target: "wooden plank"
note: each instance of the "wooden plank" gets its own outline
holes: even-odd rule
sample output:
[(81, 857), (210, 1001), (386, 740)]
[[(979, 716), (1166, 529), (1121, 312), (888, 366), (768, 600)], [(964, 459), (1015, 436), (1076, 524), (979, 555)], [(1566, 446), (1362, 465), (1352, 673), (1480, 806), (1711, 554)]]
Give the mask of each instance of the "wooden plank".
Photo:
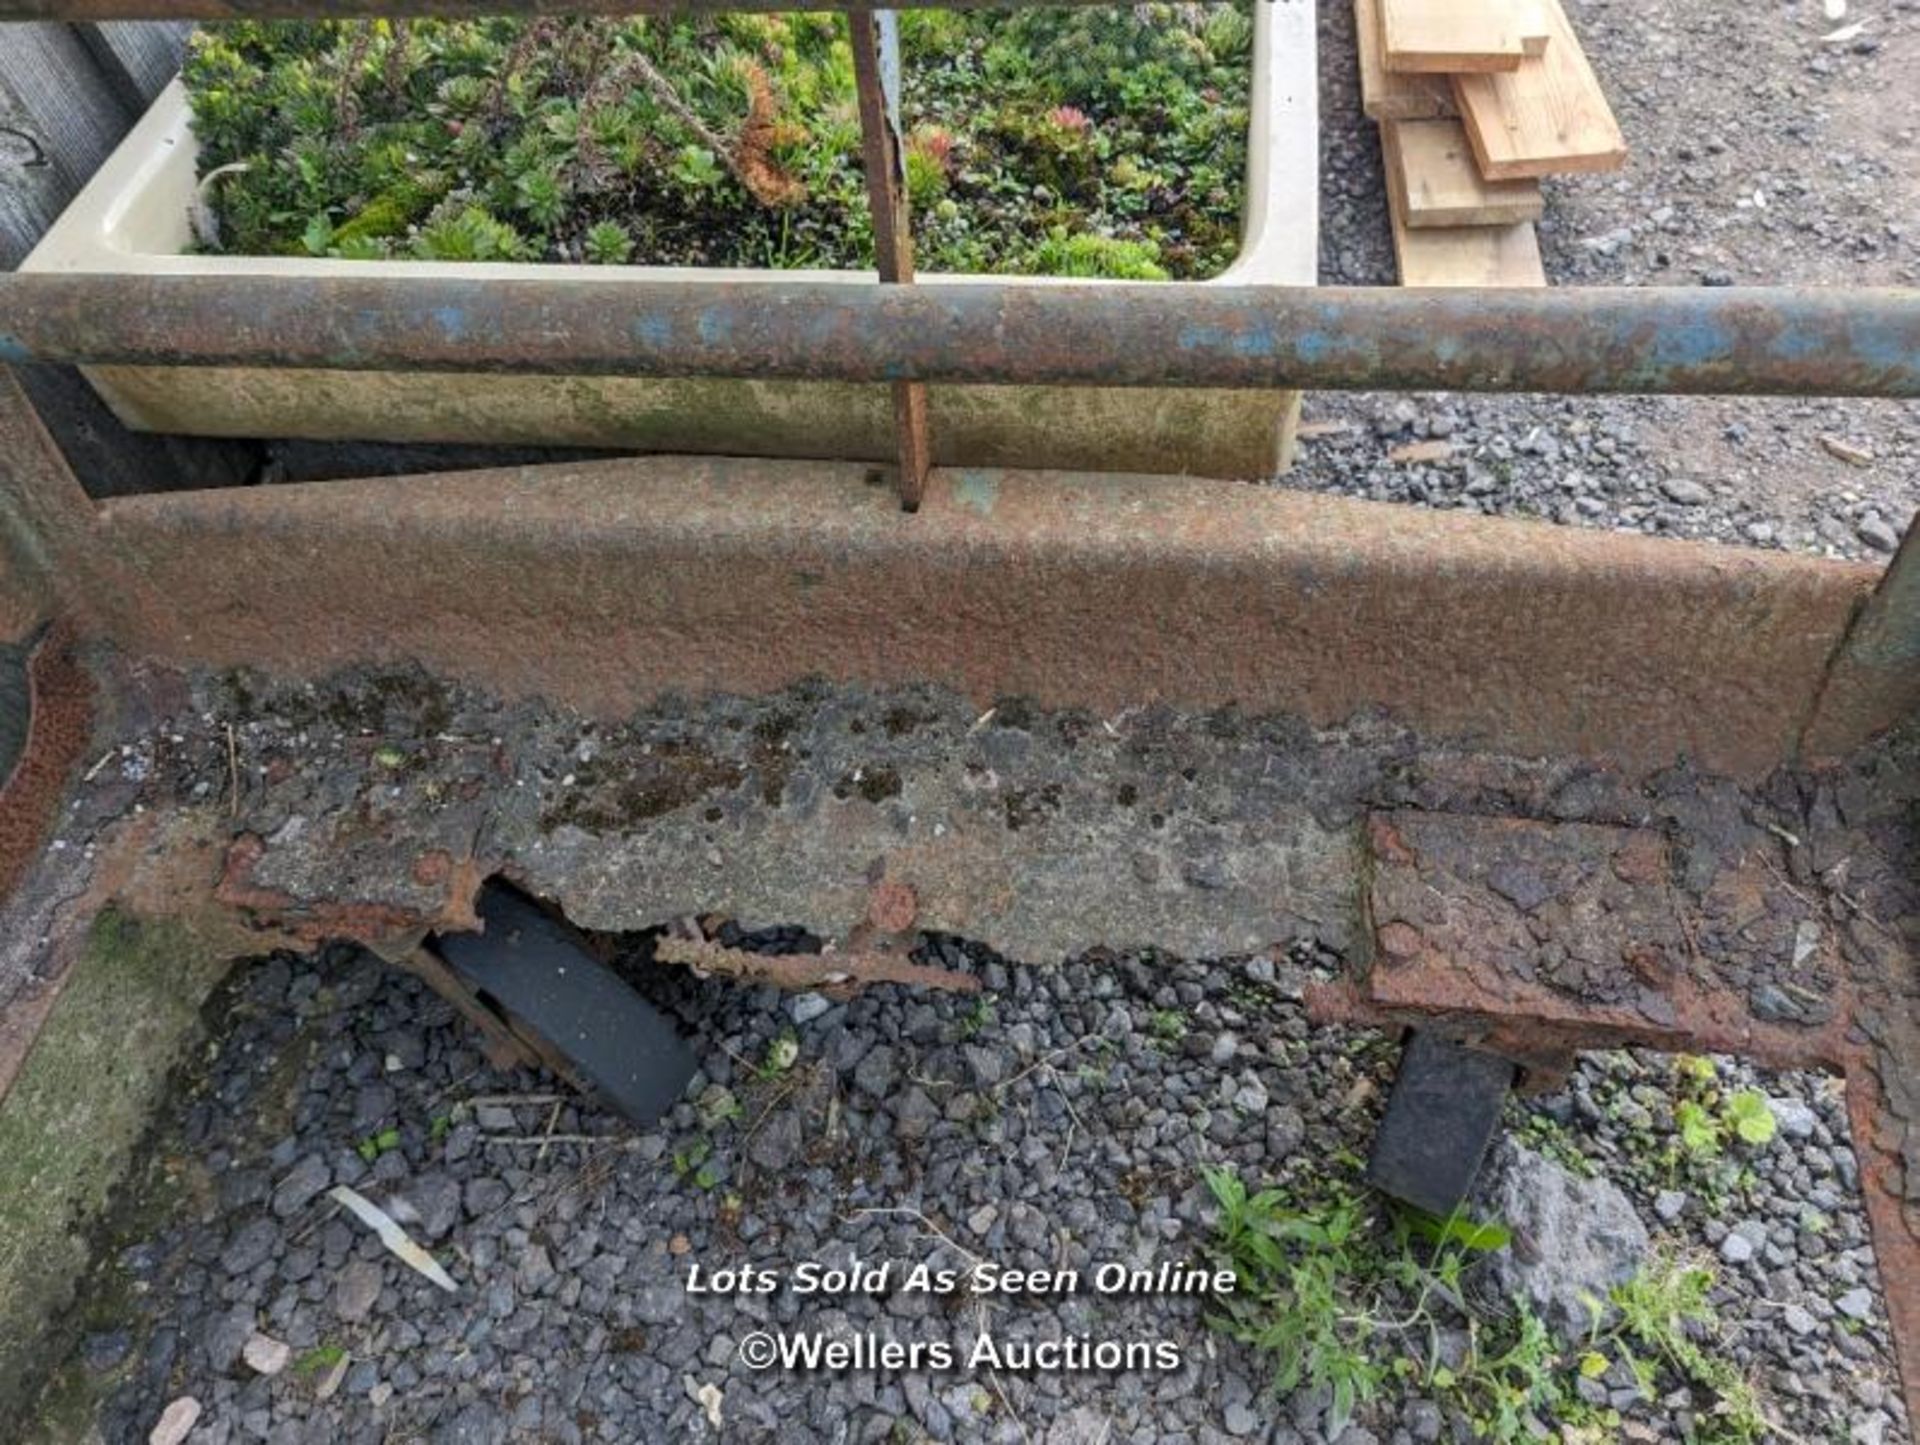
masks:
[(1543, 200), (1537, 180), (1487, 181), (1481, 176), (1459, 120), (1386, 122), (1380, 126), (1384, 169), (1388, 186), (1396, 193), (1406, 225), (1411, 228), (1500, 225), (1537, 220), (1543, 212)]
[(1495, 181), (1562, 173), (1618, 170), (1625, 162), (1628, 150), (1609, 103), (1558, 0), (1542, 0), (1553, 33), (1545, 51), (1510, 74), (1459, 75), (1453, 81), (1456, 101), (1482, 175)]
[(1363, 110), (1374, 121), (1435, 119), (1457, 114), (1450, 82), (1442, 76), (1395, 73), (1386, 69), (1380, 25), (1380, 0), (1354, 0), (1356, 45)]
[(14, 270), (41, 236), (52, 225), (73, 195), (75, 188), (63, 168), (55, 163), (55, 149), (41, 135), (37, 123), (13, 98), (0, 75), (0, 269)]
[(179, 71), (192, 26), (186, 22), (138, 22), (112, 21), (77, 25), (73, 27), (124, 104), (142, 112)]
[[(69, 197), (109, 155), (134, 118), (101, 82), (100, 74), (79, 38), (64, 26), (48, 22), (10, 23), (5, 28), (4, 65), (0, 65), (0, 103), (9, 113), (3, 123), (31, 137)], [(0, 187), (10, 187), (20, 179), (20, 165), (0, 166)]]
[(1536, 57), (1544, 53), (1552, 33), (1551, 23), (1543, 0), (1520, 0), (1520, 35), (1524, 56)]
[(1527, 0), (1380, 0), (1385, 64), (1389, 71), (1424, 73), (1511, 72), (1519, 67), (1526, 54), (1522, 33), (1527, 27)]
[(1394, 188), (1387, 188), (1392, 232), (1401, 285), (1412, 287), (1519, 287), (1544, 286), (1546, 281), (1533, 222), (1522, 221), (1507, 225), (1413, 229), (1408, 227)]

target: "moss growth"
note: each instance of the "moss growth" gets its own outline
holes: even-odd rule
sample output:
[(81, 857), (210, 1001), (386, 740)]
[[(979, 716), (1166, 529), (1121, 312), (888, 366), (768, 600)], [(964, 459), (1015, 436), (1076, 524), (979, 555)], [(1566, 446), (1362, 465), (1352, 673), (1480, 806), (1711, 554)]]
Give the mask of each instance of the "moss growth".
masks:
[(576, 769), (573, 784), (543, 813), (542, 828), (548, 830), (569, 825), (597, 832), (617, 831), (700, 802), (710, 794), (734, 791), (746, 781), (747, 769), (737, 761), (719, 756), (697, 740), (657, 742), (644, 752), (615, 737), (600, 756)]
[[(202, 28), (185, 67), (204, 173), (232, 166), (211, 188), (221, 249), (239, 254), (802, 267), (872, 264), (850, 46), (838, 15), (739, 15), (673, 20), (243, 23)], [(1149, 4), (1108, 11), (910, 12), (901, 15), (908, 180), (922, 269), (1197, 280), (1220, 272), (1238, 249), (1250, 82), (1251, 21), (1246, 0), (1208, 6)]]
[(90, 1234), (99, 1223), (184, 1047), (199, 1035), (200, 1005), (231, 963), (202, 947), (177, 923), (147, 923), (109, 910), (96, 919), (80, 959), (0, 1109), (0, 1241), (0, 1298), (8, 1314), (0, 1333), (0, 1418), (22, 1418), (27, 1393), (60, 1339), (47, 1325), (67, 1310), (90, 1257)]
[(834, 794), (837, 799), (845, 800), (857, 796), (869, 803), (878, 804), (901, 794), (903, 787), (903, 781), (897, 769), (883, 764), (861, 768), (844, 774), (835, 784)]

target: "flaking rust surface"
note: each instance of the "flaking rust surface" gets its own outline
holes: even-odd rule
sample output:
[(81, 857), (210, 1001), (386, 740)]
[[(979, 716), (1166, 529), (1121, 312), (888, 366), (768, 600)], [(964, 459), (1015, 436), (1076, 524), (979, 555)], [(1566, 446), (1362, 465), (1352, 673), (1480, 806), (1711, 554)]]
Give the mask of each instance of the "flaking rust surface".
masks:
[(1646, 830), (1398, 811), (1369, 819), (1371, 878), (1368, 899), (1376, 946), (1371, 985), (1377, 997), (1398, 996), (1409, 978), (1436, 972), (1458, 974), (1460, 987), (1498, 999), (1524, 992), (1637, 1015), (1656, 1028), (1675, 1023), (1670, 985), (1686, 964), (1686, 945), (1667, 885), (1670, 868), (1663, 840)]
[(1783, 1058), (1831, 1056), (1834, 1047), (1820, 1027), (1833, 1020), (1841, 983), (1836, 934), (1815, 896), (1792, 882), (1777, 859), (1783, 844), (1770, 833), (1750, 833), (1719, 849), (1677, 850), (1655, 829), (1408, 811), (1372, 814), (1368, 822), (1369, 879), (1366, 893), (1373, 957), (1364, 992), (1377, 1005), (1525, 1014), (1601, 1040), (1613, 1037), (1653, 1043), (1707, 1039)]
[(1388, 809), (1368, 817), (1365, 897), (1370, 955), (1355, 978), (1315, 992), (1321, 1018), (1426, 1025), (1550, 1073), (1577, 1048), (1630, 1042), (1674, 1049), (1740, 1052), (1777, 1065), (1825, 1068), (1845, 1075), (1851, 1127), (1910, 1411), (1920, 1400), (1920, 939), (1920, 738), (1898, 737), (1832, 770), (1778, 776), (1731, 815), (1710, 788), (1692, 806), (1656, 816), (1663, 829)]
[(70, 630), (56, 626), (36, 642), (28, 661), (29, 731), (26, 744), (11, 771), (0, 777), (0, 901), (12, 892), (43, 843), (46, 830), (90, 737), (93, 684), (81, 665)]

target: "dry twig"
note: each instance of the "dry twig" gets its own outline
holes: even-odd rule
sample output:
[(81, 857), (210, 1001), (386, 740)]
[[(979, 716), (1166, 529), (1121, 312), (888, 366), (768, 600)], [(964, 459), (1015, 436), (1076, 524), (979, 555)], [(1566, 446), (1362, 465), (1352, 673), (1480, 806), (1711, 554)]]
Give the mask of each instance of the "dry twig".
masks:
[(884, 982), (962, 993), (977, 992), (981, 986), (978, 977), (938, 967), (916, 964), (887, 954), (870, 952), (773, 955), (752, 953), (705, 940), (662, 937), (655, 946), (655, 960), (788, 989), (852, 991), (869, 984)]

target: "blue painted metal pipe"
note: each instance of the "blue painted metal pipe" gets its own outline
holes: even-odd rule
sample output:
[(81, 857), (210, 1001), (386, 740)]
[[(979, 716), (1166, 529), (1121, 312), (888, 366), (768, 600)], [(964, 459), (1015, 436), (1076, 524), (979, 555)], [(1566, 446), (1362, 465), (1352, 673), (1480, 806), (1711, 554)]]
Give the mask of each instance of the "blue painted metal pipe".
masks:
[(541, 374), (750, 377), (840, 381), (1403, 390), (1920, 396), (1920, 290), (1755, 288), (1449, 290), (1245, 287), (1181, 284), (1042, 286), (989, 282), (901, 287), (792, 281), (638, 281), (621, 278), (498, 280), (413, 277), (0, 276), (0, 360)]

